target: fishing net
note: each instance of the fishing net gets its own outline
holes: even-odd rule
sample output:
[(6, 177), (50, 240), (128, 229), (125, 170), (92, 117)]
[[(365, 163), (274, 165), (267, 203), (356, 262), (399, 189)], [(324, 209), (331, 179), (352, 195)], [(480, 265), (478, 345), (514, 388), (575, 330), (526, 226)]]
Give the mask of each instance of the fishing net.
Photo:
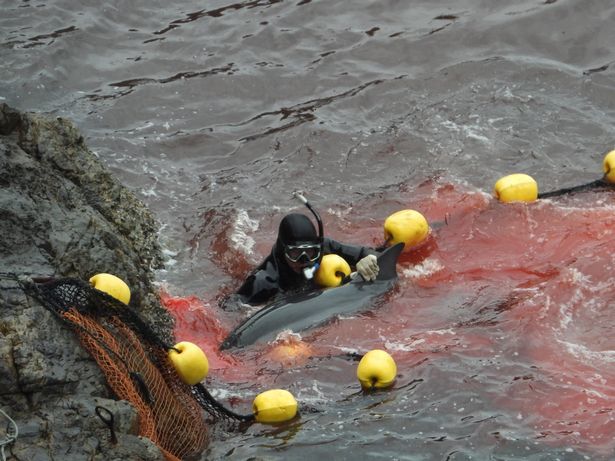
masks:
[(161, 449), (168, 460), (190, 459), (199, 455), (208, 444), (208, 430), (203, 409), (215, 420), (223, 419), (228, 422), (251, 421), (254, 415), (242, 415), (232, 412), (216, 401), (202, 384), (190, 386), (181, 381), (166, 353), (172, 347), (161, 340), (135, 310), (80, 279), (65, 278), (61, 279), (34, 279), (26, 281), (19, 279), (19, 283), (26, 293), (34, 297), (71, 327), (84, 347), (92, 356), (104, 374), (109, 386), (118, 398), (129, 401), (137, 411), (139, 419), (139, 435), (149, 438)]

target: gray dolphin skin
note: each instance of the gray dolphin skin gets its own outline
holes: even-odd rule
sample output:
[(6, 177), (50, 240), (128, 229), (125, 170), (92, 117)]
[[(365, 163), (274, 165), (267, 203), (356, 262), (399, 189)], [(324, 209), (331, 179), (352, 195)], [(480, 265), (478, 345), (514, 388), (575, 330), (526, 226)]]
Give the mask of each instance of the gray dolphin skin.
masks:
[(393, 286), (397, 278), (396, 264), (404, 246), (403, 242), (386, 249), (378, 258), (379, 272), (377, 279), (372, 282), (366, 282), (359, 276), (348, 283), (339, 287), (319, 290), (307, 293), (302, 293), (274, 303), (261, 309), (231, 332), (220, 347), (221, 350), (237, 347), (242, 347), (256, 343), (268, 341), (275, 339), (278, 333), (287, 329), (297, 333), (323, 324), (337, 315), (356, 313), (367, 309), (372, 306), (375, 301)]

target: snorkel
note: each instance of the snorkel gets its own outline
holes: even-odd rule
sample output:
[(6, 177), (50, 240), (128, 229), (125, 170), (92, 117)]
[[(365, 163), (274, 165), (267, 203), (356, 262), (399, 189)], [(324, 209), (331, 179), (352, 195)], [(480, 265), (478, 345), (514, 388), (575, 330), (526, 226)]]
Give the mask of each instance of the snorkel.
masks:
[[(300, 191), (293, 192), (293, 196), (306, 206), (314, 216), (318, 224), (318, 229), (319, 235), (318, 237), (319, 243), (322, 247), (322, 245), (324, 238), (323, 224), (320, 216), (316, 210), (312, 206), (305, 197)], [(319, 262), (317, 261), (314, 265), (307, 267), (303, 268), (303, 274), (306, 279), (309, 280), (313, 279), (315, 273), (319, 267)]]

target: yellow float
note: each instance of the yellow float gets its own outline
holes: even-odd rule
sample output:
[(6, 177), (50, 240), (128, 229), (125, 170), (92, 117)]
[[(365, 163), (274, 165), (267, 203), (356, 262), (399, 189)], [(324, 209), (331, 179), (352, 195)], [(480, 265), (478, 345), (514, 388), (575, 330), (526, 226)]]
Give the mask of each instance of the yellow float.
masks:
[(383, 350), (378, 349), (374, 349), (365, 354), (359, 363), (357, 370), (357, 377), (361, 385), (364, 390), (381, 389), (390, 387), (396, 379), (397, 369), (396, 363), (389, 353)]
[(408, 251), (412, 247), (422, 242), (429, 235), (429, 226), (427, 221), (422, 214), (414, 210), (407, 209), (398, 211), (387, 217), (384, 223), (384, 237), (388, 245), (392, 246), (400, 242), (404, 242), (404, 251)]
[(209, 365), (207, 357), (200, 347), (188, 341), (184, 341), (177, 344), (168, 351), (168, 357), (182, 381), (189, 385), (194, 385), (200, 383), (207, 376), (209, 369)]
[(116, 276), (108, 273), (100, 273), (93, 276), (89, 279), (90, 284), (96, 289), (104, 292), (125, 304), (128, 305), (130, 301), (131, 295), (129, 287), (123, 280)]
[(496, 198), (502, 202), (506, 203), (513, 202), (531, 202), (536, 200), (538, 196), (538, 186), (536, 181), (530, 176), (526, 174), (516, 173), (500, 178), (496, 183), (494, 187), (494, 193)]
[(351, 272), (350, 266), (344, 258), (336, 254), (328, 254), (322, 257), (319, 267), (315, 275), (315, 280), (318, 285), (324, 287), (336, 287), (341, 284), (345, 277), (349, 276)]
[(604, 175), (604, 179), (611, 184), (615, 184), (615, 150), (612, 150), (605, 155), (603, 163)]
[(271, 424), (285, 422), (295, 417), (297, 413), (297, 402), (291, 393), (285, 390), (279, 389), (271, 389), (260, 394), (253, 400), (253, 412), (257, 422)]

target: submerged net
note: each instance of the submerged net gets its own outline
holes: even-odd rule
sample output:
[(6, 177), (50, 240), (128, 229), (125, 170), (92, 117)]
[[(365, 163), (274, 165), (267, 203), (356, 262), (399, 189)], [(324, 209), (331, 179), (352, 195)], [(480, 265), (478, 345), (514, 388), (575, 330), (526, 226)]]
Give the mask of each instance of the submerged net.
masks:
[(68, 323), (103, 372), (110, 387), (118, 398), (129, 401), (135, 408), (139, 417), (139, 435), (148, 438), (158, 445), (169, 460), (188, 459), (199, 455), (208, 444), (208, 430), (203, 409), (216, 420), (224, 419), (228, 421), (251, 421), (254, 415), (242, 415), (232, 412), (216, 401), (202, 384), (190, 386), (181, 381), (166, 353), (171, 347), (158, 337), (146, 322), (130, 307), (79, 279), (66, 278), (62, 279), (36, 279), (20, 283), (23, 289), (64, 321)]

